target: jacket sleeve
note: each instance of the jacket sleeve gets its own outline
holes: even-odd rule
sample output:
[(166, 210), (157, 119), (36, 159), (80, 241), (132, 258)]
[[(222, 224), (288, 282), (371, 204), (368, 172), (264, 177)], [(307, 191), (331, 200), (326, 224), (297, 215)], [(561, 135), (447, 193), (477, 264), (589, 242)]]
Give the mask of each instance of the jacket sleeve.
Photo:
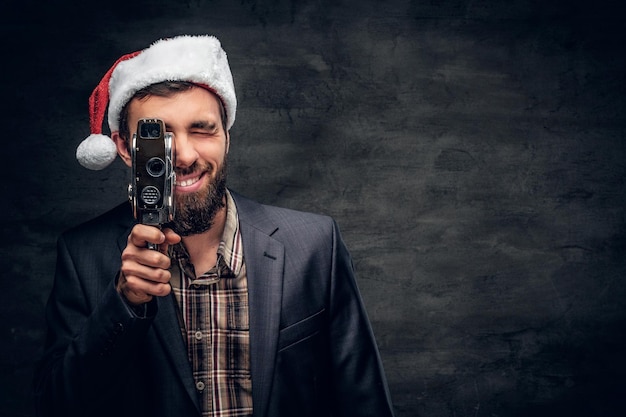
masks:
[(100, 415), (105, 405), (114, 401), (115, 392), (129, 376), (128, 366), (137, 350), (138, 343), (144, 336), (151, 323), (152, 318), (139, 318), (131, 312), (115, 289), (115, 261), (111, 267), (110, 256), (105, 260), (103, 255), (92, 253), (84, 259), (89, 252), (84, 245), (74, 243), (73, 250), (69, 249), (65, 239), (61, 236), (57, 245), (57, 264), (53, 287), (46, 309), (46, 318), (48, 329), (45, 351), (35, 373), (35, 395), (37, 416), (88, 416)]
[(331, 352), (332, 370), (331, 380), (333, 385), (335, 416), (360, 416), (383, 417), (393, 416), (393, 409), (387, 384), (377, 346), (354, 276), (352, 261), (345, 245), (341, 238), (338, 227), (334, 223), (333, 232), (333, 246), (329, 320), (329, 340)]

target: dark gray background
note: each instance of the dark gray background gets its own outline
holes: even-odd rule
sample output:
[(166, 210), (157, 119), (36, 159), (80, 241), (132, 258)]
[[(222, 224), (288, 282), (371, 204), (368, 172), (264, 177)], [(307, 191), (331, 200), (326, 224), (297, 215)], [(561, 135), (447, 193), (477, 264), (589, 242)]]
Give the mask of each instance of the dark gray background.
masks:
[(101, 172), (85, 171), (74, 159), (75, 148), (88, 133), (87, 98), (103, 74), (122, 53), (144, 48), (157, 38), (185, 33), (217, 34), (229, 56), (240, 104), (232, 136), (230, 186), (262, 202), (329, 214), (337, 218), (354, 258), (359, 282), (386, 367), (397, 416), (626, 416), (625, 216), (625, 29), (618, 2), (593, 1), (338, 1), (114, 0), (97, 7), (85, 1), (46, 2), (5, 0), (2, 12), (2, 156), (7, 165), (1, 187), (3, 197), (0, 310), (0, 416), (31, 416), (30, 377), (44, 339), (43, 309), (52, 281), (58, 233), (101, 212), (125, 199), (126, 173), (121, 161)]

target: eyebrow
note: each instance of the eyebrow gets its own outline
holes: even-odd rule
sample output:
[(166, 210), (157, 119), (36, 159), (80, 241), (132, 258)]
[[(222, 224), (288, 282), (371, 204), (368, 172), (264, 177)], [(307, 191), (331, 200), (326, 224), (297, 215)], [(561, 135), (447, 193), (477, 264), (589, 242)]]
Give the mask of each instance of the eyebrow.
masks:
[(203, 129), (213, 131), (217, 129), (217, 125), (215, 122), (203, 121), (194, 121), (196, 122), (192, 122), (189, 126), (189, 128), (194, 129)]
[[(200, 120), (192, 122), (188, 125), (188, 129), (202, 129), (210, 131), (215, 131), (217, 128), (217, 123), (204, 120)], [(166, 122), (165, 126), (167, 130), (171, 130), (171, 126), (169, 126)]]

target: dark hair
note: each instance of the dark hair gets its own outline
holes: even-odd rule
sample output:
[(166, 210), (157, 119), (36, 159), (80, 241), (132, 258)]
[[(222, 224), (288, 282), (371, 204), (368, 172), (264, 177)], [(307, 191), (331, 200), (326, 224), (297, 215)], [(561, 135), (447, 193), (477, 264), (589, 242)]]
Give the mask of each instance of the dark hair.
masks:
[[(196, 84), (185, 81), (164, 81), (147, 86), (137, 91), (131, 99), (125, 104), (120, 113), (119, 128), (119, 135), (127, 144), (129, 146), (130, 131), (128, 123), (128, 119), (129, 105), (132, 99), (142, 99), (149, 96), (170, 97), (178, 93), (190, 90), (192, 88), (197, 86)], [(221, 99), (217, 95), (219, 106), (222, 125), (225, 133), (226, 131), (227, 118), (224, 105)]]

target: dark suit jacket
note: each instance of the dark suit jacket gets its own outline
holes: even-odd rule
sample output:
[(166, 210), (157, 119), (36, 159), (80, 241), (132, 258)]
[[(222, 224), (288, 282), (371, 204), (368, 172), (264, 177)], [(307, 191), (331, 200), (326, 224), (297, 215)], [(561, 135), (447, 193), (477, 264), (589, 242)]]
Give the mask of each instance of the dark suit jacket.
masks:
[[(327, 217), (261, 205), (233, 193), (239, 214), (249, 288), (251, 357), (254, 416), (274, 417), (287, 416), (391, 416), (393, 412), (377, 348), (355, 281), (350, 258), (333, 220)], [(35, 396), (39, 414), (47, 416), (151, 416), (199, 416), (198, 399), (172, 296), (157, 299), (149, 318), (139, 318), (131, 313), (114, 288), (114, 281), (120, 267), (120, 256), (133, 223), (130, 206), (123, 204), (96, 219), (63, 234), (59, 240), (56, 274), (46, 313), (48, 332), (45, 352), (35, 376)]]

